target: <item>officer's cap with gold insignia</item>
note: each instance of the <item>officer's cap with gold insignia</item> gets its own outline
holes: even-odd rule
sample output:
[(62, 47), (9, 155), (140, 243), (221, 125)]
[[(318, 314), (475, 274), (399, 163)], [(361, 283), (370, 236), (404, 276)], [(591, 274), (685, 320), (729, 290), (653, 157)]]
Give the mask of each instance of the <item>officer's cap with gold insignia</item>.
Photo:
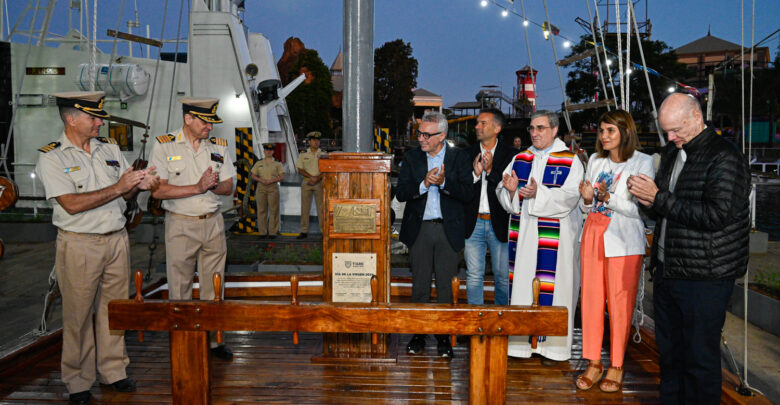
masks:
[(67, 92), (52, 94), (56, 99), (56, 104), (61, 107), (72, 107), (92, 116), (100, 118), (109, 118), (110, 116), (107, 112), (103, 110), (103, 106), (105, 98), (105, 93), (101, 91), (76, 91), (74, 92)]
[(274, 144), (272, 143), (263, 143), (262, 145), (265, 150), (273, 150), (274, 148)]
[(321, 136), (321, 133), (318, 131), (311, 131), (313, 132), (309, 132), (306, 136), (307, 139), (315, 139), (319, 140)]
[(183, 112), (191, 114), (208, 123), (223, 123), (222, 119), (216, 114), (219, 100), (215, 98), (180, 98), (179, 101), (183, 106)]

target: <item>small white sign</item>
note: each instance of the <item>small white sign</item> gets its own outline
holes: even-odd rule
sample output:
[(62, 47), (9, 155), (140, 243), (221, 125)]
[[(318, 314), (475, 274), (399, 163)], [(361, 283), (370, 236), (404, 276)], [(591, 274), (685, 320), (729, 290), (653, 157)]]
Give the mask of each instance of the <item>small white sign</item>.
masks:
[(370, 303), (372, 299), (370, 281), (372, 276), (376, 275), (376, 254), (370, 253), (332, 253), (332, 302), (357, 302)]

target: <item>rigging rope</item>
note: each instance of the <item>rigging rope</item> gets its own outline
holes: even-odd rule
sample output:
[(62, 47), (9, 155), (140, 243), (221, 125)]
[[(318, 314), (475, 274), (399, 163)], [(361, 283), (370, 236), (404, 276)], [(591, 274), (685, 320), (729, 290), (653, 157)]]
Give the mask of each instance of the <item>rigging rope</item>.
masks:
[[(636, 19), (636, 15), (633, 9), (633, 5), (631, 1), (628, 2), (631, 12), (631, 22), (633, 23), (633, 27), (635, 31), (645, 79), (647, 86), (652, 108), (653, 117), (660, 143), (662, 147), (666, 145), (666, 141), (663, 136), (663, 132), (658, 121), (658, 114), (654, 97), (650, 81), (647, 67), (643, 51), (638, 25)], [(631, 27), (629, 24), (629, 30)]]
[[(158, 54), (155, 66), (155, 72), (153, 80), (146, 120), (145, 122), (147, 134), (150, 126), (150, 121), (151, 113), (154, 102), (154, 96), (156, 88), (156, 82), (158, 77), (159, 69), (164, 37), (165, 22), (167, 13), (168, 0), (165, 0), (162, 21), (160, 40), (161, 43), (158, 49)], [(146, 145), (144, 142), (144, 147)]]
[(744, 0), (740, 0), (741, 24), (740, 60), (741, 78), (741, 118), (742, 140), (742, 153), (745, 154), (745, 111), (744, 78)]
[(616, 17), (616, 34), (618, 50), (617, 55), (619, 73), (620, 99), (620, 104), (622, 109), (628, 111), (626, 104), (624, 96), (624, 78), (623, 59), (622, 44), (621, 40), (620, 17), (619, 1), (615, 1)]
[[(594, 26), (594, 22), (590, 6), (590, 0), (585, 0), (588, 10), (589, 20), (592, 38), (593, 39), (594, 47), (599, 73), (599, 77), (603, 92), (603, 98), (608, 100), (607, 90), (601, 63), (601, 59), (598, 48), (597, 43)], [(608, 102), (606, 106), (608, 112), (612, 109)]]
[(533, 67), (530, 48), (526, 19), (525, 14), (524, 0), (521, 0), (521, 9), (523, 21), (523, 26), (525, 37), (526, 46), (528, 57), (529, 63), (528, 65), (530, 69), (532, 77), (532, 82), (535, 100), (533, 106), (533, 111), (535, 111), (540, 99), (536, 84), (536, 76), (533, 72)]
[[(609, 81), (610, 81), (610, 88), (612, 93), (612, 97), (615, 103), (616, 109), (618, 106), (617, 102), (618, 100), (615, 90), (614, 83), (609, 63), (609, 55), (608, 55), (604, 37), (603, 29), (599, 29), (599, 31), (601, 42), (601, 46), (604, 52), (605, 64)], [(597, 0), (593, 0), (595, 9), (596, 20), (596, 24), (600, 27), (601, 25), (600, 14), (598, 9)]]
[(111, 71), (114, 60), (116, 55), (118, 36), (119, 29), (124, 8), (125, 0), (122, 0), (120, 6), (120, 10), (118, 14), (114, 38), (113, 40), (111, 56), (109, 61), (107, 74), (107, 78), (109, 86), (111, 86)]
[[(752, 160), (751, 154), (752, 150), (752, 113), (753, 91), (753, 80), (754, 52), (755, 46), (754, 42), (755, 20), (755, 0), (752, 1), (751, 30), (750, 81), (749, 112), (748, 116), (750, 120), (748, 150), (748, 162)], [(743, 317), (744, 321), (743, 330), (744, 337), (743, 360), (743, 373), (744, 383), (746, 387), (750, 388), (748, 381), (748, 338), (747, 334), (748, 306), (748, 295), (747, 293), (749, 281), (749, 267), (745, 273), (743, 293), (745, 303)], [(752, 187), (751, 190), (754, 201), (756, 197), (756, 187)], [(744, 74), (742, 77), (743, 89), (744, 87)], [(744, 141), (744, 125), (743, 127), (743, 143)], [(743, 62), (743, 72), (744, 70), (744, 60)], [(744, 124), (744, 114), (743, 116), (743, 126)]]
[(543, 0), (547, 25), (547, 29), (550, 30), (550, 35), (549, 37), (553, 52), (555, 63), (556, 69), (558, 76), (560, 87), (561, 92), (564, 105), (563, 111), (563, 115), (567, 125), (567, 131), (571, 131), (572, 128), (567, 107), (568, 107), (568, 100), (565, 94), (564, 87), (560, 70), (560, 65), (556, 62), (558, 62), (557, 54), (554, 42), (555, 35), (552, 34), (552, 25), (550, 21), (548, 12), (547, 1)]
[(166, 128), (165, 133), (169, 132), (170, 121), (172, 106), (174, 102), (175, 89), (177, 68), (178, 62), (178, 51), (180, 39), (180, 32), (182, 16), (183, 10), (184, 0), (180, 0), (180, 7), (177, 26), (177, 31), (175, 49), (174, 56), (173, 71), (171, 83), (171, 88), (168, 108), (168, 112), (166, 120)]
[[(632, 72), (631, 65), (631, 21), (631, 7), (626, 9), (627, 16), (626, 17), (627, 26), (626, 35), (626, 47), (627, 51), (626, 58), (625, 94), (625, 98), (626, 111), (630, 112), (630, 91), (629, 93), (631, 79), (630, 74)], [(629, 0), (628, 3), (632, 3)]]
[(92, 30), (90, 50), (89, 59), (89, 90), (94, 92), (95, 88), (95, 82), (97, 77), (96, 64), (96, 54), (97, 48), (96, 44), (97, 30), (97, 0), (93, 0), (93, 11)]

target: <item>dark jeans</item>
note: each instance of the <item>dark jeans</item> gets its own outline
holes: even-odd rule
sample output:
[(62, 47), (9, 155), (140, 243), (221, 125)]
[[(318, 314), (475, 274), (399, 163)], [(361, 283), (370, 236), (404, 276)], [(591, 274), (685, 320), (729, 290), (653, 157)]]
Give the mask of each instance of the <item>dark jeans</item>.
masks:
[(663, 404), (719, 404), (721, 396), (721, 373), (720, 340), (725, 318), (726, 307), (734, 287), (734, 280), (688, 280), (663, 278), (663, 267), (660, 262), (653, 290), (653, 299), (655, 318), (655, 334), (660, 356), (660, 370), (661, 374), (660, 397)]

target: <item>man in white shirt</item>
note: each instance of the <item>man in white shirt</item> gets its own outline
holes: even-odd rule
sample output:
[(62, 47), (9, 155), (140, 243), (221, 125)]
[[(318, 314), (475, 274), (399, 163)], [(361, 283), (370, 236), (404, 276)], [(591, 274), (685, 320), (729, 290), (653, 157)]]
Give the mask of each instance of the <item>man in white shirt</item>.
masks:
[(508, 165), (519, 151), (499, 141), (498, 136), (504, 125), (504, 115), (500, 110), (493, 108), (481, 110), (477, 120), (476, 131), (478, 143), (471, 146), (467, 151), (473, 165), (472, 173), (475, 198), (465, 206), (466, 237), (464, 255), (467, 267), (467, 288), (468, 304), (479, 305), (484, 303), (483, 281), (486, 270), (486, 248), (490, 251), (494, 281), (494, 303), (498, 305), (509, 305), (509, 288), (508, 233), (509, 213), (501, 207), (494, 190), (502, 181), (502, 169)]

